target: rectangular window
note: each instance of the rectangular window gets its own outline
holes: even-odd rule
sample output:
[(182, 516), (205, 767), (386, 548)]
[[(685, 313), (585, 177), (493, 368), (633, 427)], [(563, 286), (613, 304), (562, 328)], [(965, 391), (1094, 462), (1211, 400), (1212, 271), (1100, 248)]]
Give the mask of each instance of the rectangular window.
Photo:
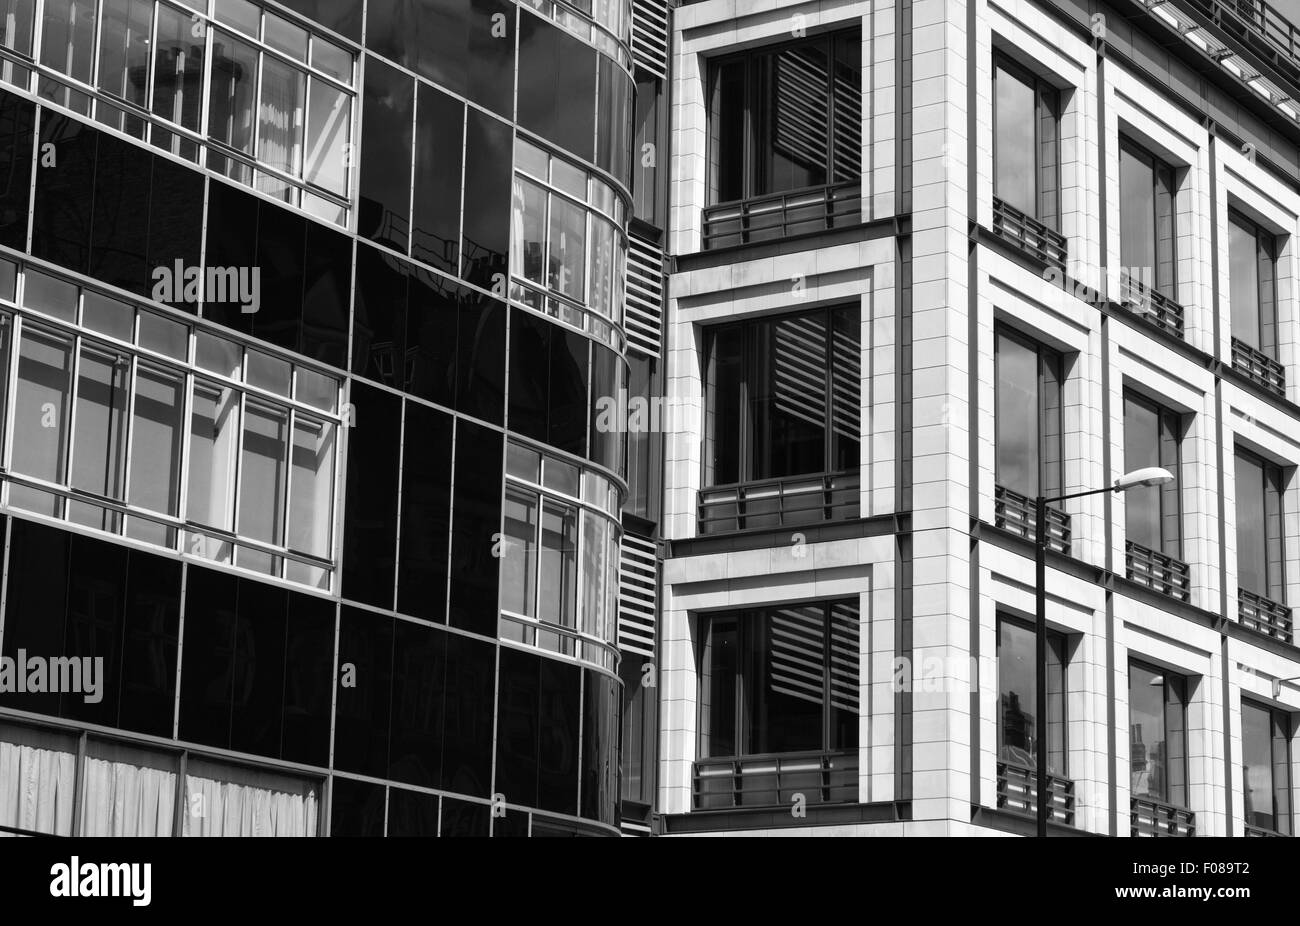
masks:
[(1180, 561), (1182, 557), (1180, 487), (1180, 464), (1182, 425), (1179, 415), (1131, 391), (1124, 393), (1124, 470), (1128, 472), (1147, 467), (1163, 467), (1174, 476), (1173, 481), (1161, 486), (1132, 489), (1125, 493), (1126, 540)]
[(1153, 290), (1173, 300), (1177, 300), (1175, 208), (1176, 185), (1174, 169), (1129, 139), (1120, 137), (1121, 249), (1122, 269), (1138, 292)]
[(1288, 713), (1243, 700), (1241, 705), (1242, 721), (1242, 777), (1246, 825), (1288, 836), (1292, 833), (1291, 806), (1291, 719)]
[[(72, 380), (73, 343), (70, 338), (32, 324), (23, 324), (21, 331), (12, 430), (23, 438), (11, 441), (11, 467), (15, 473), (52, 483), (62, 484), (65, 480)], [(64, 507), (60, 498), (31, 487), (15, 485), (10, 488), (10, 503), (17, 507), (59, 517)]]
[(713, 63), (710, 76), (710, 203), (719, 203), (861, 180), (861, 118), (860, 31), (852, 29), (771, 48), (761, 48)]
[(854, 305), (710, 328), (706, 335), (706, 423), (705, 484), (710, 486), (814, 474), (856, 471), (859, 464), (861, 351), (858, 307)]
[(699, 756), (709, 758), (816, 752), (840, 753), (855, 752), (858, 746), (859, 612), (857, 599), (701, 616)]
[(994, 194), (997, 199), (1054, 230), (1060, 227), (1060, 92), (1054, 87), (1008, 59), (998, 56), (994, 63)]
[(1235, 453), (1236, 521), (1237, 528), (1238, 587), (1281, 605), (1285, 603), (1285, 588), (1283, 515), (1284, 481), (1282, 468), (1240, 448)]
[(1040, 495), (1051, 497), (1062, 493), (1064, 464), (1062, 410), (1063, 362), (1060, 354), (1033, 342), (1005, 328), (999, 328), (995, 335), (995, 418), (996, 484), (1032, 499)]
[[(1000, 617), (997, 655), (999, 684), (998, 729), (999, 760), (1027, 769), (1036, 769), (1039, 753), (1036, 715), (1037, 709), (1036, 634), (1033, 628), (1012, 619)], [(1047, 705), (1048, 727), (1047, 763), (1049, 774), (1066, 776), (1066, 641), (1063, 635), (1048, 630), (1047, 641)]]
[[(75, 412), (71, 487), (93, 496), (121, 501), (124, 485), (124, 471), (126, 464), (126, 422), (130, 365), (125, 356), (89, 347), (83, 342), (78, 367)], [(120, 525), (118, 513), (94, 505), (75, 501), (69, 505), (68, 518), (83, 525), (116, 532)]]
[(1187, 807), (1187, 680), (1181, 676), (1138, 662), (1129, 665), (1129, 713), (1131, 793), (1134, 798), (1151, 799), (1182, 808)]
[(1234, 338), (1274, 360), (1278, 359), (1276, 304), (1277, 296), (1277, 241), (1276, 237), (1237, 211), (1229, 209), (1229, 296), (1231, 312), (1231, 333)]

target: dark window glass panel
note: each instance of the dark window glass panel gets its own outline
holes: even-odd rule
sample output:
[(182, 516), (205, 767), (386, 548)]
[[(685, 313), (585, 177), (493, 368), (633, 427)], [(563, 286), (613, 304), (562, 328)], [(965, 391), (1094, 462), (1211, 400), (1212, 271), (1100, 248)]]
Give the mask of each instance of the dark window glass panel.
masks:
[(592, 161), (595, 121), (597, 53), (592, 47), (571, 36), (559, 27), (526, 13), (521, 15), (520, 32), (518, 118), (521, 125), (585, 160)]
[(752, 620), (746, 629), (741, 668), (743, 674), (744, 752), (760, 754), (817, 750), (823, 746), (823, 730), (826, 616), (823, 607), (819, 605), (771, 610)]
[(408, 282), (404, 384), (407, 392), (448, 407), (455, 407), (457, 328), (461, 287), (445, 278), (418, 267), (411, 267)]
[(171, 737), (175, 698), (182, 566), (178, 561), (132, 550), (128, 568), (119, 723), (123, 728), (158, 736)]
[[(599, 407), (602, 400), (616, 408), (627, 395), (624, 364), (617, 353), (594, 343), (592, 349), (592, 372), (591, 405), (593, 409)], [(623, 473), (622, 456), (624, 435), (621, 429), (601, 426), (601, 415), (592, 414), (589, 439), (590, 457), (592, 461), (616, 473)]]
[(500, 652), (499, 685), (497, 715), (497, 750), (495, 788), (509, 803), (536, 807), (538, 792), (539, 707), (541, 657), (503, 646)]
[(710, 485), (732, 484), (741, 480), (740, 457), (744, 370), (744, 328), (730, 326), (710, 332), (706, 389), (707, 427), (706, 483)]
[(830, 468), (836, 471), (852, 471), (858, 467), (860, 460), (861, 406), (861, 342), (860, 311), (857, 305), (831, 311), (831, 322), (833, 327), (830, 362), (831, 388), (831, 443)]
[(633, 402), (643, 401), (648, 414), (653, 411), (650, 403), (653, 396), (660, 395), (659, 363), (656, 359), (630, 352), (627, 359), (628, 377), (629, 424), (626, 439), (626, 477), (629, 487), (625, 510), (646, 520), (657, 521), (659, 512), (660, 456), (663, 440), (661, 431), (647, 426), (633, 427), (631, 423)]
[(661, 81), (647, 76), (636, 83), (633, 129), (634, 133), (631, 156), (633, 173), (631, 185), (633, 191), (634, 215), (652, 225), (661, 226), (659, 180), (661, 168), (659, 162), (660, 114), (663, 107)]
[(27, 229), (30, 206), (30, 183), (33, 160), (32, 136), (34, 123), (34, 105), (9, 92), (0, 91), (0, 184), (0, 244), (20, 251), (26, 249)]
[(456, 378), (456, 409), (495, 424), (503, 423), (505, 399), (506, 309), (503, 302), (462, 287), (457, 335)]
[(1156, 244), (1156, 213), (1154, 199), (1154, 168), (1150, 156), (1125, 142), (1120, 148), (1121, 242), (1121, 259), (1125, 270), (1136, 279), (1154, 286), (1154, 276)]
[(398, 573), (398, 611), (436, 622), (445, 622), (446, 611), (452, 448), (452, 419), (447, 414), (407, 401), (405, 426), (408, 437), (405, 443), (402, 473), (401, 531)]
[(1148, 797), (1186, 807), (1186, 767), (1185, 680), (1155, 668), (1133, 662), (1129, 669), (1130, 748), (1131, 792), (1135, 797)]
[(72, 540), (68, 572), (68, 603), (65, 645), (61, 651), (33, 652), (43, 657), (61, 655), (78, 659), (104, 659), (99, 677), (98, 703), (89, 703), (84, 693), (65, 691), (60, 696), (60, 715), (112, 727), (117, 722), (121, 674), (121, 653), (127, 574), (128, 551), (122, 546), (75, 534)]
[(241, 578), (239, 585), (235, 641), (235, 655), (230, 746), (239, 751), (275, 757), (280, 755), (285, 669), (287, 591), (253, 580)]
[(716, 202), (727, 202), (746, 197), (746, 111), (748, 96), (746, 92), (746, 70), (744, 60), (719, 64), (714, 74), (710, 135), (713, 154), (710, 160), (711, 184)]
[(330, 735), (334, 646), (335, 606), (327, 599), (289, 592), (285, 656), (282, 746), (280, 756), (284, 760), (320, 766), (327, 766)]
[(529, 836), (530, 822), (530, 813), (513, 809), (508, 809), (503, 816), (492, 816), (492, 838), (523, 838)]
[(259, 211), (256, 266), (260, 276), (260, 305), (253, 317), (253, 332), (257, 337), (290, 350), (299, 350), (304, 287), (304, 252), (308, 220), (292, 211), (262, 202)]
[(540, 808), (566, 814), (577, 814), (579, 768), (579, 721), (581, 706), (580, 688), (582, 671), (579, 667), (543, 658), (541, 662), (539, 702), (539, 730), (537, 800)]
[(387, 835), (391, 837), (434, 837), (438, 834), (439, 798), (436, 794), (421, 793), (399, 788), (390, 788), (388, 799), (388, 824)]
[[(628, 653), (623, 656), (619, 671), (624, 693), (622, 709), (621, 799), (651, 805), (654, 799), (657, 724), (655, 706), (655, 688), (644, 685), (652, 662), (649, 658)], [(609, 760), (604, 751), (609, 747), (598, 736), (588, 736), (589, 725), (599, 732), (599, 725), (584, 723), (584, 776), (583, 780), (584, 816), (594, 816), (588, 811), (591, 804), (585, 799), (588, 789), (596, 779), (598, 764)], [(601, 690), (591, 671), (587, 671), (584, 686), (584, 718), (600, 717), (600, 707), (597, 695)]]
[(758, 94), (764, 105), (756, 109), (759, 159), (755, 194), (765, 194), (826, 184), (830, 154), (830, 124), (826, 117), (830, 100), (828, 46), (821, 41), (787, 48), (757, 59)]
[(444, 701), (443, 697), (446, 654), (446, 636), (445, 631), (399, 619), (395, 621), (391, 729), (388, 778), (426, 787), (439, 787), (440, 781)]
[(512, 156), (512, 131), (511, 126), (471, 108), (467, 114), (464, 198), (463, 207), (462, 278), (490, 290), (497, 282), (496, 275), (508, 273), (507, 260), (510, 232)]
[[(1033, 629), (1010, 620), (1000, 620), (999, 625), (998, 658), (999, 699), (998, 717), (999, 759), (1031, 768), (1036, 767), (1038, 758), (1037, 719), (1037, 681), (1035, 667), (1036, 635)], [(1065, 775), (1064, 640), (1060, 635), (1048, 632), (1048, 766), (1050, 774)]]
[[(592, 670), (584, 670), (583, 714), (582, 803), (581, 815), (607, 823), (615, 822), (619, 797), (615, 782), (618, 770), (618, 751), (620, 698), (618, 682)], [(652, 784), (652, 780), (642, 778), (642, 790)], [(628, 742), (628, 731), (624, 729), (624, 743)], [(649, 689), (651, 701), (655, 689)], [(653, 752), (646, 758), (653, 762)]]
[(192, 566), (187, 567), (185, 616), (181, 679), (179, 735), (181, 739), (224, 748), (230, 744), (232, 698), (235, 673), (236, 609), (239, 580), (235, 576)]
[(832, 603), (829, 610), (830, 616), (828, 662), (829, 686), (828, 713), (829, 749), (837, 751), (855, 751), (859, 743), (859, 677), (861, 618), (860, 610), (856, 600)]
[(825, 384), (828, 337), (825, 314), (819, 313), (779, 320), (756, 328), (756, 373), (749, 381), (750, 426), (752, 430), (751, 463), (753, 477), (761, 479), (822, 472), (827, 468), (825, 455), (827, 408)]
[(1177, 558), (1181, 556), (1181, 514), (1179, 494), (1179, 427), (1177, 416), (1131, 393), (1126, 393), (1124, 406), (1125, 422), (1125, 449), (1124, 466), (1126, 471), (1153, 466), (1164, 467), (1176, 478), (1164, 486), (1133, 489), (1125, 493), (1126, 539)]
[(336, 707), (334, 762), (336, 768), (377, 777), (386, 776), (388, 771), (389, 740), (393, 660), (394, 618), (345, 606), (341, 609), (337, 681), (335, 685)]
[(701, 693), (707, 693), (707, 702), (702, 703), (700, 721), (700, 753), (702, 757), (725, 757), (739, 754), (736, 725), (737, 711), (737, 690), (740, 674), (740, 631), (738, 618), (728, 616), (711, 618), (707, 623), (703, 654), (701, 660)]
[(447, 658), (441, 779), (442, 787), (463, 794), (486, 797), (489, 793), (492, 757), (496, 646), (492, 643), (457, 634), (447, 634)]
[(511, 324), (509, 373), (510, 377), (508, 424), (512, 432), (542, 441), (546, 441), (549, 391), (550, 343), (555, 326), (539, 316), (516, 310)]
[(456, 428), (452, 542), (452, 574), (456, 579), (451, 586), (449, 621), (454, 627), (488, 635), (496, 635), (497, 602), (499, 558), (493, 553), (501, 518), (502, 438), (500, 434), (461, 419)]
[(1248, 825), (1274, 830), (1278, 828), (1274, 802), (1276, 790), (1274, 778), (1272, 711), (1243, 700), (1241, 707), (1242, 737), (1242, 776), (1245, 818)]
[(109, 135), (103, 135), (99, 140), (97, 148), (89, 272), (98, 279), (134, 292), (144, 293), (148, 276), (146, 262), (152, 157), (147, 150)]
[[(71, 535), (65, 531), (15, 518), (9, 520), (12, 526), (3, 645), (3, 656), (16, 660), (19, 647), (33, 654), (58, 654), (64, 652), (66, 619), (68, 607), (68, 577)], [(0, 692), (0, 704), (16, 709), (58, 716), (59, 695), (55, 693), (26, 693)]]
[(347, 340), (352, 258), (352, 241), (347, 235), (313, 222), (307, 222), (303, 278), (305, 287), (302, 298), (301, 352), (314, 359), (341, 368), (346, 366)]
[(1240, 588), (1266, 596), (1268, 587), (1267, 528), (1264, 499), (1265, 491), (1263, 466), (1258, 459), (1238, 453), (1235, 458), (1236, 522), (1237, 527), (1238, 583)]
[(459, 266), (460, 200), (462, 170), (464, 105), (453, 98), (422, 82), (417, 91), (412, 247), (412, 256), (450, 273), (457, 273)]
[(486, 805), (442, 797), (440, 837), (487, 837), (489, 833), (491, 807)]
[(580, 334), (558, 327), (552, 334), (549, 387), (547, 444), (578, 455), (586, 454), (587, 421), (588, 411), (589, 339)]
[(999, 332), (996, 338), (996, 408), (995, 412), (996, 476), (997, 484), (1031, 497), (1039, 495), (1040, 451), (1042, 444), (1040, 436), (1038, 353), (1032, 346), (1021, 340)]
[(405, 381), (405, 369), (408, 287), (408, 263), (375, 248), (357, 244), (357, 255), (355, 303), (353, 322), (352, 368), (354, 372), (390, 386), (400, 387)]
[[(258, 260), (257, 231), (259, 223), (260, 201), (250, 194), (215, 179), (209, 185), (208, 214), (205, 243), (205, 268), (252, 268)], [(203, 315), (241, 332), (252, 333), (253, 314), (243, 312), (238, 298), (230, 293), (227, 286), (227, 292), (214, 291), (205, 293)]]
[(340, 777), (334, 777), (332, 785), (330, 835), (337, 837), (378, 837), (384, 835), (385, 813), (385, 787)]
[(1029, 215), (1036, 216), (1038, 197), (1038, 171), (1035, 154), (1036, 137), (1036, 105), (1034, 83), (1000, 64), (994, 68), (994, 193), (998, 198)]
[[(155, 155), (152, 159), (151, 195), (149, 199), (148, 240), (146, 268), (152, 282), (158, 282), (153, 275), (159, 267), (174, 268), (176, 261), (180, 261), (183, 267), (198, 267), (202, 240), (202, 226), (196, 219), (202, 212), (206, 183), (201, 173), (161, 157)], [(210, 212), (209, 223), (214, 220)]]
[(400, 449), (400, 398), (357, 382), (352, 382), (351, 390), (352, 417), (348, 439), (349, 461), (346, 494), (342, 564), (342, 593), (345, 598), (384, 608), (393, 607), (397, 520), (397, 498), (392, 489), (397, 484)]
[(831, 76), (832, 123), (831, 140), (832, 163), (831, 182), (841, 182), (860, 179), (862, 173), (861, 134), (862, 107), (861, 38), (858, 29), (833, 36), (833, 72)]
[(1258, 347), (1260, 343), (1259, 283), (1255, 231), (1253, 225), (1247, 223), (1231, 212), (1229, 218), (1229, 263), (1230, 303), (1232, 318), (1232, 335), (1247, 344)]
[(100, 133), (71, 118), (47, 111), (42, 116), (39, 140), (43, 151), (45, 145), (53, 145), (58, 157), (53, 165), (39, 168), (34, 203), (32, 254), (81, 272), (88, 271), (91, 236), (95, 161), (98, 137)]
[(630, 116), (634, 90), (632, 80), (613, 60), (602, 55), (598, 59), (598, 99), (596, 164), (609, 172), (624, 185), (631, 186), (632, 163)]
[(360, 161), (358, 234), (406, 253), (409, 239), (410, 177), (414, 80), (371, 57), (366, 62)]

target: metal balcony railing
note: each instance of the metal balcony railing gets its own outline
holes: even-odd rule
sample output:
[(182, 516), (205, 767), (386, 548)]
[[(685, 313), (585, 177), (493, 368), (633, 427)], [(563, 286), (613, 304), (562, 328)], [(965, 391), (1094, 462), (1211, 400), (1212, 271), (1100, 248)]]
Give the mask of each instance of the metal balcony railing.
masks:
[(1128, 272), (1122, 272), (1120, 302), (1123, 307), (1153, 324), (1182, 338), (1184, 334), (1184, 308), (1178, 303), (1158, 290), (1135, 280)]
[(1190, 597), (1190, 570), (1188, 564), (1172, 557), (1131, 541), (1126, 541), (1127, 578), (1178, 600), (1187, 601)]
[(994, 196), (993, 205), (993, 232), (1014, 243), (1034, 257), (1060, 269), (1065, 270), (1067, 255), (1067, 242), (1063, 235), (1000, 199)]
[[(995, 488), (995, 526), (1009, 530), (1031, 541), (1036, 540), (1036, 500), (997, 484)], [(1047, 543), (1049, 548), (1068, 555), (1071, 551), (1072, 532), (1070, 515), (1049, 506), (1047, 510)]]
[(1264, 0), (1182, 0), (1189, 8), (1197, 10), (1222, 31), (1242, 39), (1251, 47), (1264, 53), (1265, 57), (1293, 80), (1300, 79), (1300, 28)]
[(699, 534), (704, 535), (751, 529), (786, 527), (857, 518), (859, 514), (859, 476), (856, 472), (823, 474), (709, 487), (700, 491), (698, 503)]
[(1242, 626), (1267, 636), (1289, 643), (1293, 642), (1293, 628), (1291, 608), (1244, 589), (1239, 589), (1239, 621)]
[(1131, 835), (1147, 837), (1188, 837), (1196, 835), (1195, 816), (1192, 811), (1150, 798), (1132, 797), (1130, 815)]
[(858, 802), (858, 761), (856, 753), (823, 753), (817, 752), (743, 757), (701, 759), (693, 765), (693, 809), (700, 810), (775, 807), (789, 809), (799, 794), (809, 804), (854, 803)]
[(1285, 838), (1285, 834), (1269, 829), (1246, 824), (1245, 827), (1245, 837), (1261, 837), (1268, 838), (1272, 837)]
[[(1037, 770), (1016, 763), (999, 762), (997, 766), (997, 807), (1019, 814), (1037, 818)], [(1048, 774), (1048, 816), (1051, 821), (1073, 827), (1075, 819), (1075, 796), (1073, 783), (1070, 779)]]
[(1261, 351), (1233, 336), (1232, 345), (1233, 368), (1244, 376), (1268, 390), (1282, 397), (1286, 396), (1285, 369), (1281, 363)]
[(703, 211), (703, 248), (710, 249), (781, 239), (793, 235), (858, 224), (862, 215), (860, 181), (849, 181), (707, 206)]

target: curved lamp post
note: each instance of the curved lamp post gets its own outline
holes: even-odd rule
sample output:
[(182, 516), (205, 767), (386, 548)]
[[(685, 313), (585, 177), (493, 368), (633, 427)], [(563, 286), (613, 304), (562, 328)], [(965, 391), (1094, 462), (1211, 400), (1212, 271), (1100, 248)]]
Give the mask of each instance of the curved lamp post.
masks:
[(1036, 562), (1036, 715), (1037, 834), (1041, 837), (1046, 836), (1049, 816), (1047, 750), (1046, 633), (1045, 592), (1046, 553), (1048, 546), (1046, 513), (1049, 504), (1109, 492), (1121, 492), (1133, 489), (1159, 486), (1173, 481), (1174, 477), (1168, 470), (1158, 467), (1146, 467), (1124, 474), (1110, 487), (1050, 497), (1039, 495), (1036, 500), (1035, 540)]

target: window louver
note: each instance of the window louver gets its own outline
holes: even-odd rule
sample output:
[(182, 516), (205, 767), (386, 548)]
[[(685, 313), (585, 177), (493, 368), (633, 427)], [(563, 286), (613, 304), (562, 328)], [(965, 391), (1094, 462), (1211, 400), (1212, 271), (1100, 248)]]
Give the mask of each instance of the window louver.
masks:
[(626, 281), (625, 326), (629, 346), (649, 356), (657, 358), (661, 357), (662, 335), (662, 319), (664, 288), (663, 253), (658, 247), (631, 235), (628, 256), (628, 268)]
[(668, 9), (665, 0), (634, 0), (632, 38), (632, 47), (636, 69), (665, 79), (667, 75), (668, 47)]
[(658, 564), (655, 542), (625, 532), (622, 539), (620, 571), (618, 644), (622, 651), (654, 658), (657, 601), (657, 576)]

